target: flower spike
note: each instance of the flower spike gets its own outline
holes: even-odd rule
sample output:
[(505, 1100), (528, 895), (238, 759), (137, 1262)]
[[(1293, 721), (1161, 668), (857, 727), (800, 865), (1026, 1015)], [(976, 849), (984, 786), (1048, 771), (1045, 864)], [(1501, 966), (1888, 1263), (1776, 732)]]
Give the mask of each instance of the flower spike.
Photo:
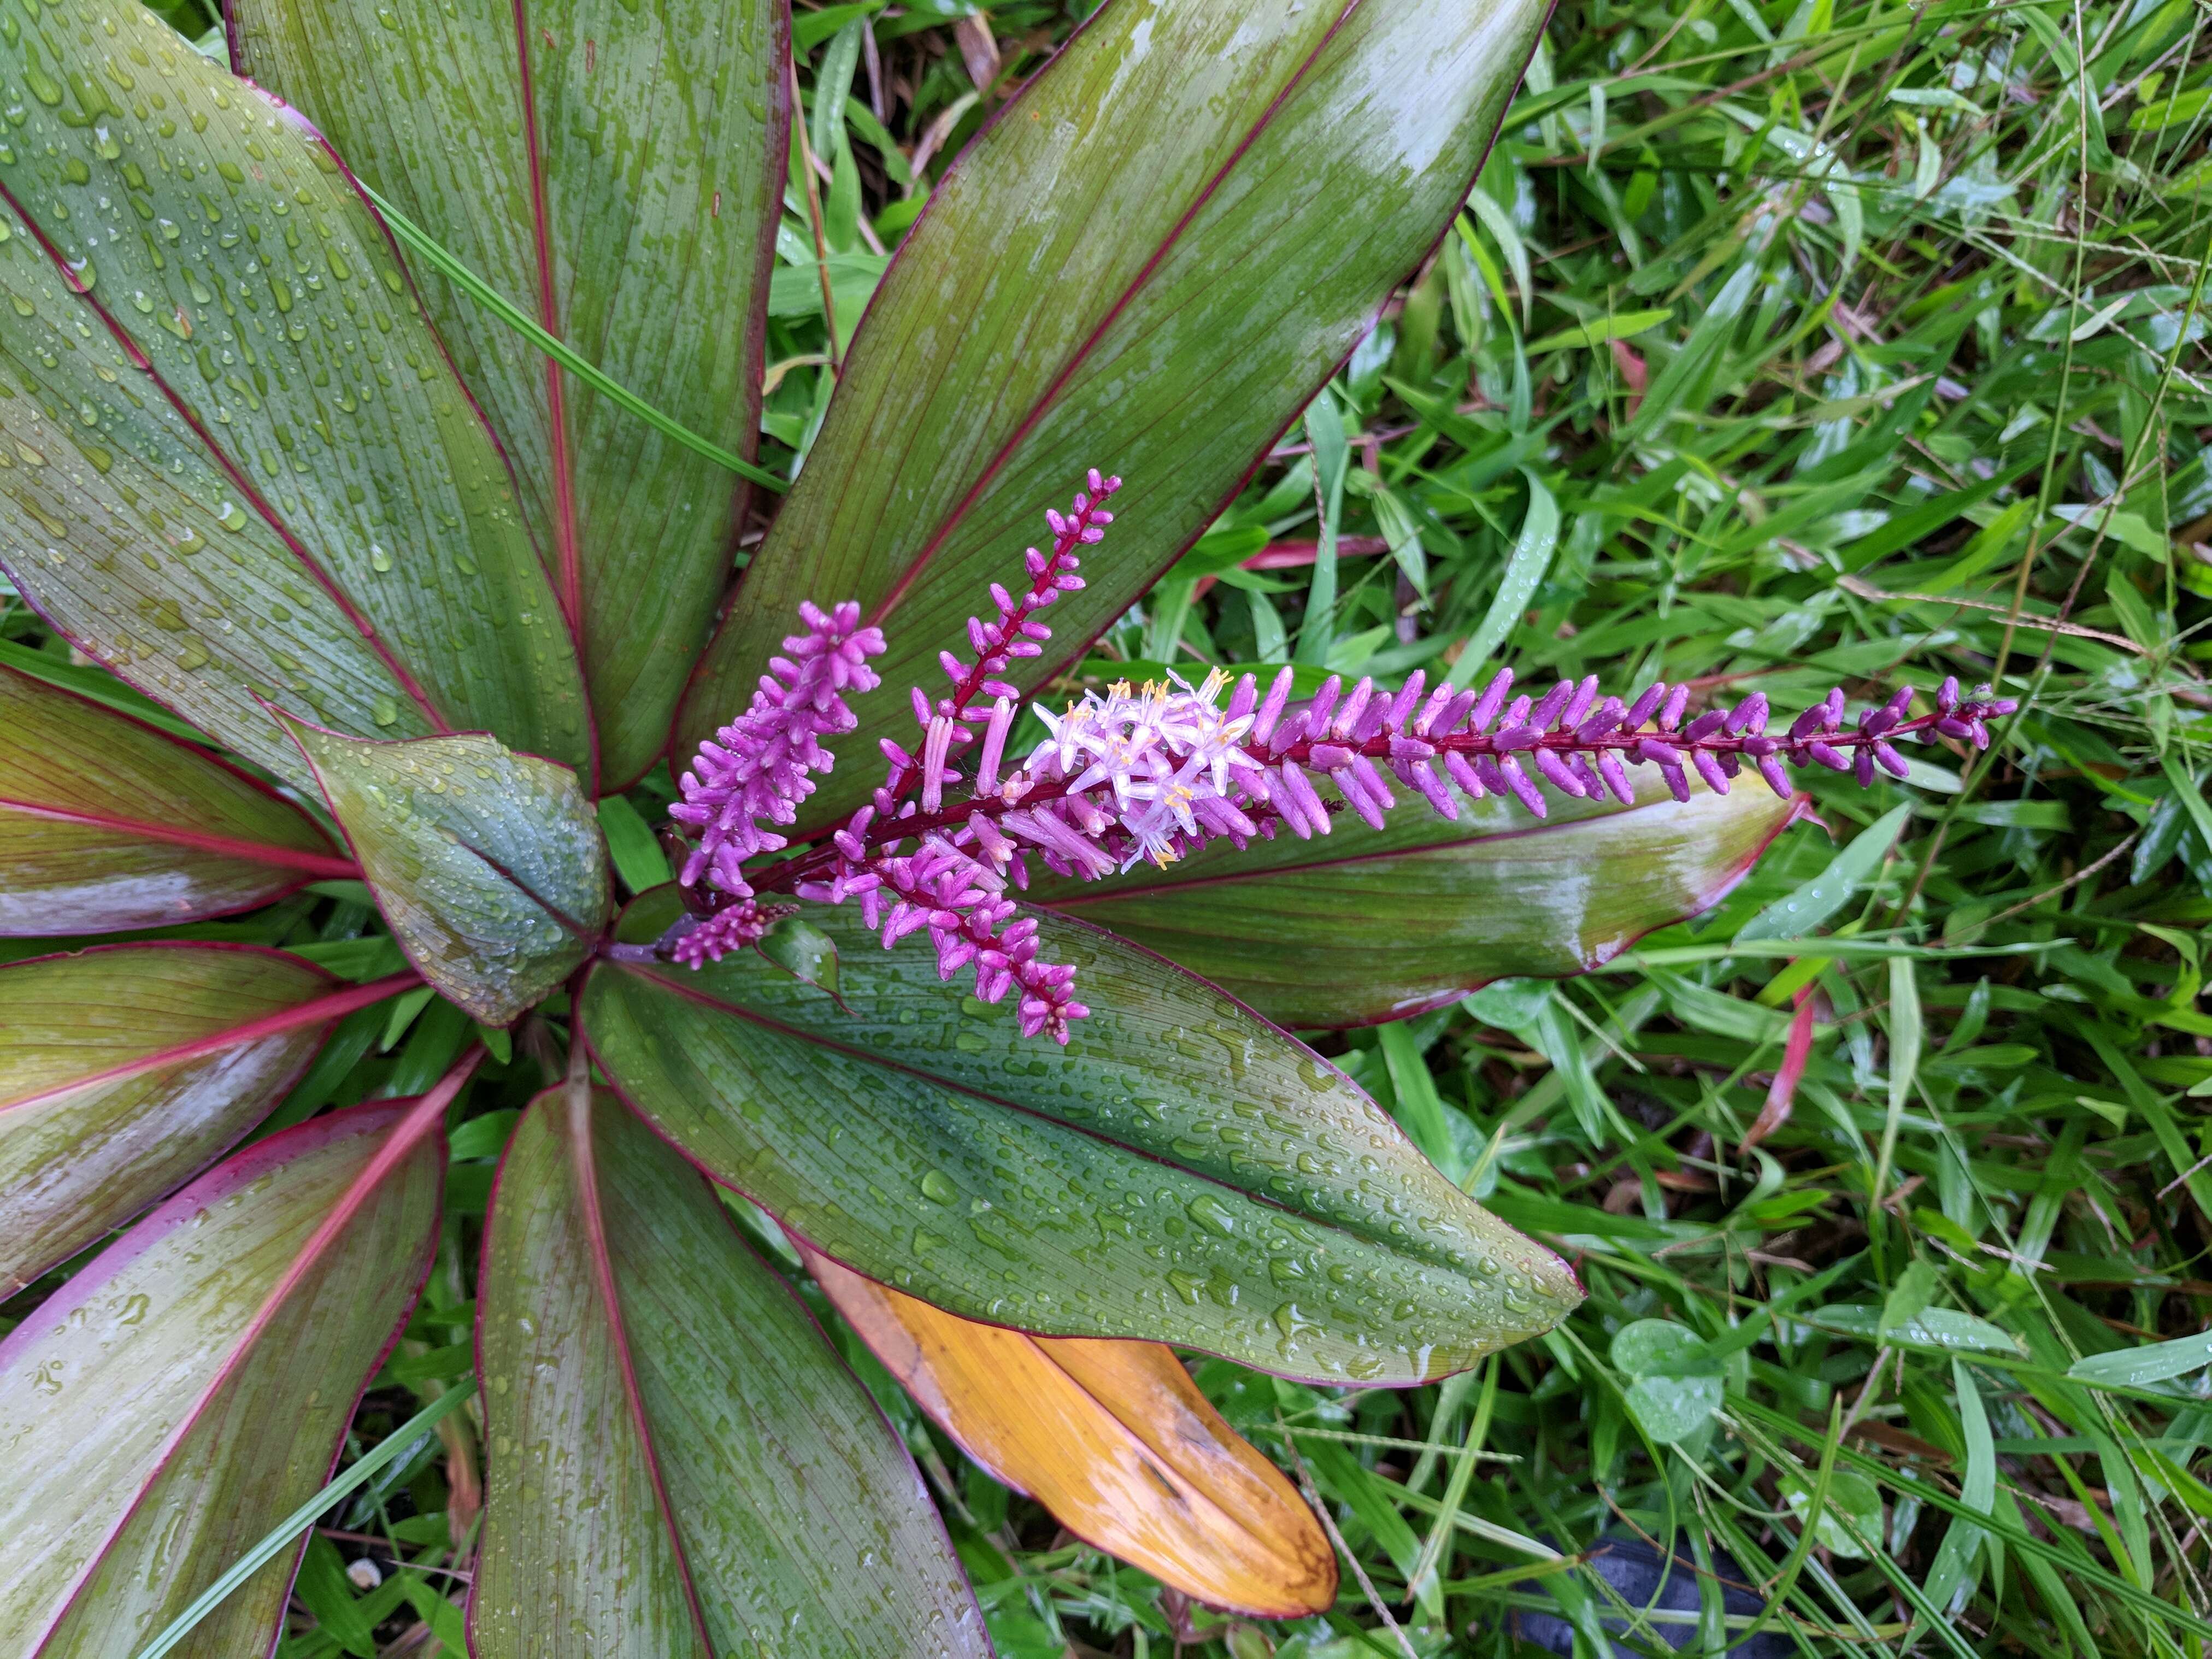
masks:
[(763, 827), (761, 820), (787, 825), (795, 821), (797, 806), (815, 787), (810, 774), (829, 771), (834, 758), (820, 740), (853, 730), (858, 722), (844, 699), (847, 693), (866, 693), (879, 683), (866, 659), (885, 649), (880, 629), (861, 626), (859, 605), (848, 601), (826, 613), (808, 602), (799, 608), (806, 631), (782, 641), (787, 656), (773, 659), (747, 712), (703, 744), (678, 783), (682, 799), (671, 808), (671, 818), (700, 833), (680, 878), (687, 888), (706, 876), (724, 893), (742, 899), (751, 893), (741, 869), (744, 859), (786, 846), (785, 838)]
[[(1395, 689), (1328, 677), (1300, 707), (1288, 667), (1262, 692), (1254, 675), (1094, 689), (1058, 713), (1031, 706), (1046, 734), (1018, 763), (1007, 752), (1020, 695), (1002, 676), (1051, 637), (1037, 614), (1081, 583), (1078, 550), (1102, 539), (1121, 481), (1092, 471), (1066, 513), (1048, 512), (1054, 548), (1026, 552), (1027, 588), (1018, 596), (993, 583), (994, 620), (969, 619), (972, 664), (943, 653), (951, 692), (933, 701), (917, 688), (909, 696), (922, 736), (914, 753), (884, 738), (888, 772), (871, 804), (800, 854), (747, 875), (743, 860), (786, 845), (762, 820), (787, 825), (830, 758), (818, 741), (856, 725), (842, 696), (877, 684), (865, 660), (884, 645), (850, 602), (827, 614), (809, 605), (747, 714), (701, 748), (672, 816), (700, 833), (682, 880), (714, 887), (706, 917), (678, 924), (663, 947), (691, 966), (757, 941), (781, 910), (754, 902), (755, 885), (830, 904), (856, 897), (887, 947), (917, 931), (929, 933), (943, 978), (969, 971), (987, 1003), (1016, 994), (1022, 1032), (1067, 1042), (1070, 1022), (1089, 1012), (1073, 996), (1074, 969), (1038, 960), (1036, 921), (1018, 916), (1007, 886), (1026, 887), (1029, 859), (1084, 881), (1183, 857), (1211, 841), (1328, 835), (1340, 809), (1379, 829), (1398, 801), (1393, 781), (1452, 820), (1462, 798), (1509, 797), (1538, 818), (1549, 811), (1543, 785), (1568, 798), (1637, 800), (1631, 768), (1651, 768), (1676, 801), (1688, 801), (1696, 782), (1723, 795), (1747, 764), (1781, 798), (1795, 791), (1787, 767), (1822, 766), (1869, 786), (1879, 774), (1908, 775), (1899, 743), (1942, 738), (1987, 747), (1987, 722), (2017, 708), (1983, 686), (1969, 699), (1948, 678), (1921, 716), (1907, 717), (1917, 693), (1904, 686), (1848, 726), (1839, 687), (1773, 736), (1765, 694), (1691, 713), (1692, 687), (1654, 682), (1630, 699), (1601, 696), (1595, 676), (1516, 696), (1512, 671), (1501, 668), (1480, 692), (1413, 678)], [(953, 762), (981, 731), (983, 742), (970, 787)]]

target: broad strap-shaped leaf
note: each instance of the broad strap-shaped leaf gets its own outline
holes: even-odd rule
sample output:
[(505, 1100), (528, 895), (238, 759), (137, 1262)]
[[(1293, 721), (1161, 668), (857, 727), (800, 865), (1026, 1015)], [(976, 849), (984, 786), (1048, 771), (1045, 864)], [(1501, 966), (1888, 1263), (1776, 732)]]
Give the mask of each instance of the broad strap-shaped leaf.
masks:
[(1126, 477), (1118, 523), (1084, 571), (1090, 586), (1053, 609), (1054, 647), (1008, 678), (1032, 687), (1121, 612), (1203, 532), (1462, 206), (1546, 11), (1540, 0), (1118, 0), (1102, 8), (948, 173), (873, 297), (806, 469), (748, 571), (679, 722), (679, 763), (700, 738), (740, 711), (802, 601), (857, 600), (888, 636), (884, 690), (858, 703), (862, 726), (839, 750), (859, 760), (824, 780), (808, 822), (838, 818), (866, 799), (878, 737), (912, 738), (904, 689), (938, 680), (939, 648), (968, 652), (964, 626), (993, 580), (1013, 582), (1042, 520), (1094, 465)]
[(363, 985), (345, 986), (313, 964), (280, 951), (234, 945), (169, 942), (112, 945), (0, 966), (0, 1298), (92, 1243), (221, 1155), (271, 1110), (312, 1060), (336, 1020), (413, 984), (412, 974)]
[[(240, 0), (227, 9), (235, 65), (312, 116), (363, 178), (477, 272), (622, 385), (726, 449), (750, 459), (757, 447), (768, 283), (783, 189), (788, 119), (784, 5), (778, 0), (543, 0), (399, 6), (380, 0)], [(439, 275), (420, 274), (428, 308), (513, 458), (528, 521), (552, 556), (568, 611), (578, 620), (608, 780), (628, 781), (651, 767), (729, 576), (744, 485), (725, 470), (678, 445), (575, 380)]]
[(471, 1602), (471, 1646), (477, 1659), (702, 1659), (762, 1653), (782, 1659), (899, 1659), (988, 1654), (981, 1619), (917, 1473), (874, 1404), (789, 1289), (740, 1238), (711, 1187), (606, 1093), (563, 1089), (542, 1094), (519, 1126), (500, 1169), (479, 1289), (478, 1348), (492, 1447), (482, 1552)]
[(574, 650), (500, 453), (422, 316), (385, 230), (328, 147), (298, 117), (205, 59), (138, 4), (61, 0), (0, 38), (13, 114), (0, 177), (0, 566), (60, 632), (226, 744), (296, 781), (300, 760), (255, 703), (263, 696), (349, 732), (396, 737), (481, 726), (517, 746), (586, 763), (590, 729)]
[(384, 743), (354, 738), (289, 718), (285, 720), (398, 941), (426, 981), (484, 1024), (507, 1025), (559, 984), (582, 960), (608, 921), (612, 897), (604, 838), (574, 773), (551, 762), (514, 753), (483, 732)]
[(1147, 866), (1094, 884), (1042, 874), (1028, 896), (1134, 939), (1223, 988), (1282, 1024), (1302, 1028), (1348, 1027), (1400, 1018), (1438, 1006), (1497, 977), (1572, 975), (1600, 966), (1645, 934), (1711, 907), (1741, 882), (1798, 811), (1752, 780), (1722, 798), (1698, 788), (1679, 805), (1654, 780), (1634, 807), (1613, 808), (1550, 796), (1551, 817), (1539, 822), (1507, 799), (1462, 800), (1459, 823), (1444, 822), (1416, 795), (1401, 801), (1380, 832), (1340, 813), (1327, 839), (1259, 842), (1241, 853), (1223, 841), (1164, 869)]
[[(447, 1091), (415, 1103), (380, 1103), (322, 1117), (258, 1143), (164, 1202), (0, 1342), (0, 1448), (6, 1448), (8, 1479), (0, 1484), (0, 1650), (21, 1659), (125, 1659), (325, 1480), (362, 1388), (406, 1319), (434, 1254), (445, 1154), (438, 1124)], [(202, 1622), (179, 1652), (193, 1659), (228, 1659), (270, 1649), (297, 1555), (272, 1560)]]
[(1325, 1612), (1334, 1602), (1339, 1577), (1334, 1552), (1318, 1522), (1282, 1474), (1222, 1419), (1168, 1347), (1157, 1343), (1040, 1337), (957, 1318), (809, 1253), (808, 1268), (844, 1317), (924, 1409), (997, 1480), (1038, 1500), (1070, 1531), (1206, 1603), (1269, 1618)]
[[(1564, 1264), (1482, 1210), (1423, 1159), (1388, 1117), (1341, 1073), (1216, 989), (1114, 936), (1048, 914), (1041, 918), (1041, 955), (1078, 968), (1077, 992), (1092, 1010), (1066, 1048), (1020, 1036), (1012, 1005), (983, 1006), (942, 982), (927, 948), (884, 951), (850, 909), (809, 912), (841, 951), (837, 1000), (749, 951), (703, 970), (607, 959), (595, 965), (581, 1005), (591, 1048), (614, 1087), (713, 1176), (750, 1194), (820, 1253), (963, 1316), (1048, 1334), (1171, 1340), (1289, 1376), (1405, 1383), (1448, 1373), (1557, 1322), (1581, 1293)], [(675, 913), (666, 889), (635, 904), (622, 931), (653, 938)]]
[(0, 936), (113, 932), (187, 922), (247, 908), (281, 896), (313, 878), (350, 877), (355, 870), (305, 813), (245, 774), (153, 726), (12, 669), (0, 668)]

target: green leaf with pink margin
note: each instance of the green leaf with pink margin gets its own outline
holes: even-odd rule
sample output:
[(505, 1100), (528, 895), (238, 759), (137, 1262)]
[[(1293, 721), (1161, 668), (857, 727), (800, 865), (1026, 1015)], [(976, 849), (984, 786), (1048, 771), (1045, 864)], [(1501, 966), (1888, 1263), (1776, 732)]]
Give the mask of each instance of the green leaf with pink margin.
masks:
[(554, 763), (511, 751), (483, 732), (386, 743), (357, 739), (279, 714), (301, 752), (397, 940), (425, 981), (487, 1026), (506, 1026), (554, 989), (583, 961), (609, 920), (613, 897), (604, 838), (574, 772)]
[(874, 784), (878, 738), (913, 741), (906, 687), (939, 684), (939, 650), (968, 653), (965, 618), (988, 607), (989, 582), (1018, 583), (1023, 550), (1092, 465), (1126, 477), (1118, 522), (1084, 569), (1089, 586), (1052, 608), (1053, 644), (1007, 678), (1034, 688), (1119, 615), (1205, 531), (1461, 210), (1547, 11), (1540, 0), (1463, 6), (1431, 0), (1118, 0), (1102, 8), (975, 141), (939, 185), (870, 302), (823, 428), (684, 702), (674, 759), (742, 711), (802, 601), (855, 600), (887, 635), (884, 690), (855, 702), (861, 723), (805, 813), (811, 824), (849, 814)]
[(413, 974), (351, 987), (300, 957), (255, 946), (180, 941), (112, 945), (0, 966), (0, 1298), (92, 1243), (217, 1158), (270, 1113), (307, 1067), (337, 1019), (414, 984)]
[(222, 915), (270, 902), (313, 879), (351, 877), (356, 870), (302, 811), (241, 771), (143, 722), (15, 671), (0, 666), (0, 936), (82, 934), (167, 926)]
[[(1450, 1372), (1558, 1322), (1582, 1294), (1565, 1265), (1484, 1211), (1435, 1170), (1346, 1075), (1203, 981), (1113, 934), (1042, 912), (1040, 957), (1076, 968), (1075, 993), (1091, 1007), (1066, 1045), (1021, 1036), (1012, 1001), (987, 1006), (944, 982), (925, 940), (886, 951), (852, 905), (805, 913), (839, 950), (836, 998), (750, 950), (697, 971), (646, 959), (597, 962), (579, 1005), (591, 1053), (614, 1088), (715, 1180), (747, 1194), (826, 1256), (961, 1316), (1049, 1335), (1133, 1337), (1198, 1348), (1267, 1370), (1330, 1382), (1414, 1383)], [(618, 930), (626, 939), (650, 940), (679, 913), (672, 888), (635, 902)]]
[[(401, 5), (380, 0), (240, 0), (225, 9), (236, 69), (309, 114), (363, 179), (499, 292), (631, 392), (726, 449), (749, 459), (757, 441), (769, 282), (787, 172), (787, 11), (781, 0), (530, 0), (526, 14), (507, 0)], [(608, 784), (618, 786), (650, 769), (730, 577), (747, 486), (554, 366), (530, 343), (426, 265), (417, 272), (427, 309), (513, 459), (524, 513), (578, 624)]]
[(1552, 815), (1540, 822), (1509, 799), (1460, 800), (1461, 820), (1448, 823), (1410, 790), (1378, 832), (1347, 813), (1335, 815), (1329, 836), (1302, 842), (1285, 833), (1240, 852), (1221, 841), (1165, 869), (1148, 866), (1090, 884), (1041, 872), (1026, 897), (1128, 937), (1218, 985), (1279, 1024), (1307, 1029), (1357, 1026), (1403, 1017), (1446, 1002), (1495, 978), (1577, 975), (1600, 966), (1644, 935), (1711, 907), (1735, 886), (1791, 820), (1796, 809), (1748, 779), (1723, 798), (1696, 787), (1689, 802), (1677, 804), (1654, 778), (1634, 807), (1608, 807), (1548, 794)]
[(0, 43), (0, 74), (27, 94), (12, 101), (15, 162), (0, 180), (0, 370), (11, 392), (0, 413), (0, 568), (59, 632), (228, 747), (297, 781), (300, 758), (257, 707), (262, 696), (358, 735), (405, 736), (485, 726), (514, 745), (588, 766), (592, 736), (574, 644), (521, 515), (506, 462), (422, 313), (389, 237), (333, 153), (295, 114), (208, 61), (143, 7), (58, 0)]
[(688, 1659), (758, 1652), (788, 1659), (983, 1659), (991, 1652), (975, 1601), (915, 1469), (881, 1413), (798, 1298), (741, 1237), (709, 1183), (605, 1091), (559, 1089), (539, 1095), (511, 1139), (495, 1187), (479, 1293), (478, 1346), (492, 1459), (470, 1632), (476, 1659), (574, 1659), (618, 1651)]
[[(118, 1659), (174, 1618), (214, 1577), (325, 1483), (362, 1389), (399, 1333), (434, 1257), (445, 1155), (440, 1122), (461, 1074), (417, 1102), (382, 1102), (325, 1116), (266, 1139), (206, 1175), (161, 1206), (0, 1341), (0, 1448), (11, 1448), (0, 1507), (0, 1650), (19, 1659)], [(198, 1626), (185, 1653), (223, 1656), (268, 1651), (275, 1638), (297, 1556), (289, 1553), (260, 1571)], [(28, 1446), (67, 1446), (68, 1456), (26, 1456)]]

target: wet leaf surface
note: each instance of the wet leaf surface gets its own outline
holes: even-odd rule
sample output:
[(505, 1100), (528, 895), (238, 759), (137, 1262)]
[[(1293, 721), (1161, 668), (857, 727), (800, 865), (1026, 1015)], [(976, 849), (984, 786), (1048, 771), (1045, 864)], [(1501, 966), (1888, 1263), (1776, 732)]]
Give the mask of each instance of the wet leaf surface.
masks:
[[(785, 9), (775, 0), (685, 0), (641, 9), (631, 0), (534, 0), (525, 15), (501, 0), (441, 6), (246, 0), (228, 11), (237, 69), (309, 114), (361, 176), (480, 276), (617, 381), (692, 430), (748, 459), (757, 444), (764, 305), (785, 179), (781, 131), (789, 120), (783, 64)], [(619, 784), (650, 767), (730, 575), (744, 486), (731, 473), (679, 446), (568, 375), (437, 274), (422, 271), (426, 306), (514, 463), (526, 518), (577, 615), (608, 781)]]
[(583, 959), (607, 920), (611, 900), (604, 839), (574, 773), (548, 761), (512, 752), (482, 732), (386, 744), (359, 740), (296, 721), (287, 721), (386, 918), (407, 956), (430, 984), (486, 1025), (505, 1026), (558, 985)]
[(322, 969), (283, 952), (239, 946), (178, 942), (107, 946), (0, 966), (0, 1297), (8, 1294), (122, 1223), (221, 1154), (267, 1115), (308, 1065), (338, 1018), (400, 991), (413, 977), (346, 987)]
[(174, 924), (233, 913), (280, 897), (313, 878), (350, 876), (354, 868), (307, 815), (250, 777), (162, 732), (68, 691), (0, 666), (0, 934), (23, 936), (110, 932)]
[[(703, 970), (608, 961), (595, 965), (582, 1004), (592, 1051), (616, 1089), (716, 1179), (747, 1193), (825, 1255), (960, 1315), (1054, 1334), (1148, 1338), (1198, 1347), (1286, 1374), (1382, 1382), (1439, 1376), (1556, 1322), (1580, 1294), (1565, 1265), (1491, 1217), (1443, 1178), (1344, 1075), (1205, 983), (1109, 935), (1047, 915), (1041, 954), (1078, 967), (1077, 991), (1094, 1009), (1066, 1048), (1020, 1037), (1011, 1004), (987, 1007), (944, 985), (926, 947), (884, 951), (849, 909), (808, 913), (841, 951), (839, 1001), (748, 951)], [(635, 904), (621, 931), (652, 938), (671, 917), (669, 889)]]
[(544, 1093), (523, 1119), (502, 1164), (486, 1251), (478, 1334), (494, 1459), (470, 1634), (477, 1659), (634, 1653), (687, 1659), (754, 1651), (811, 1659), (988, 1656), (980, 1615), (913, 1463), (799, 1299), (740, 1237), (711, 1186), (610, 1096)]
[[(155, 1211), (0, 1343), (0, 1449), (11, 1449), (0, 1492), (0, 1648), (30, 1659), (110, 1659), (135, 1651), (259, 1538), (323, 1485), (362, 1389), (405, 1317), (431, 1259), (445, 1157), (435, 1124), (414, 1121), (411, 1146), (393, 1139), (416, 1103), (380, 1102), (316, 1120), (262, 1142), (204, 1176)], [(194, 1632), (193, 1654), (262, 1653), (272, 1643), (297, 1554), (287, 1552), (254, 1576)], [(17, 1449), (33, 1443), (69, 1448), (67, 1457), (27, 1457)]]
[(64, 0), (0, 42), (0, 67), (21, 96), (0, 188), (0, 370), (12, 395), (0, 407), (0, 567), (61, 631), (202, 729), (285, 776), (302, 778), (299, 758), (256, 704), (261, 696), (359, 735), (403, 736), (483, 726), (517, 746), (583, 763), (589, 728), (573, 649), (498, 449), (422, 317), (387, 237), (327, 147), (295, 115), (200, 56), (143, 9)]
[(1462, 204), (1544, 13), (1534, 3), (1440, 8), (1420, 1), (1168, 1), (1103, 8), (969, 148), (941, 183), (873, 297), (807, 468), (750, 568), (678, 723), (678, 756), (741, 709), (801, 602), (856, 599), (888, 635), (884, 690), (860, 702), (861, 729), (842, 747), (864, 760), (825, 781), (808, 818), (840, 817), (866, 799), (878, 736), (911, 737), (903, 687), (938, 683), (939, 648), (965, 649), (964, 619), (987, 604), (987, 584), (1018, 579), (1022, 550), (1091, 465), (1125, 476), (1120, 521), (1085, 571), (1090, 587), (1054, 608), (1054, 645), (1011, 678), (1030, 686), (1127, 607), (1205, 530), (1272, 440), (1295, 419)]

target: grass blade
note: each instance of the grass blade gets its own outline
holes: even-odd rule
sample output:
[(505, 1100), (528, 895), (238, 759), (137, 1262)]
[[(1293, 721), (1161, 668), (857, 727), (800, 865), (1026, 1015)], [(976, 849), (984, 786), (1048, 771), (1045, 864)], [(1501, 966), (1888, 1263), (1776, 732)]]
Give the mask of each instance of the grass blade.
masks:
[(219, 1577), (137, 1655), (137, 1659), (162, 1659), (182, 1644), (198, 1625), (263, 1566), (297, 1540), (315, 1519), (373, 1478), (379, 1471), (409, 1452), (446, 1416), (476, 1392), (471, 1376), (462, 1380), (390, 1434), (269, 1533)]
[(787, 480), (722, 448), (647, 403), (580, 356), (506, 297), (366, 183), (362, 188), (398, 240), (494, 316), (611, 401), (685, 447), (767, 489), (781, 495), (791, 487)]

